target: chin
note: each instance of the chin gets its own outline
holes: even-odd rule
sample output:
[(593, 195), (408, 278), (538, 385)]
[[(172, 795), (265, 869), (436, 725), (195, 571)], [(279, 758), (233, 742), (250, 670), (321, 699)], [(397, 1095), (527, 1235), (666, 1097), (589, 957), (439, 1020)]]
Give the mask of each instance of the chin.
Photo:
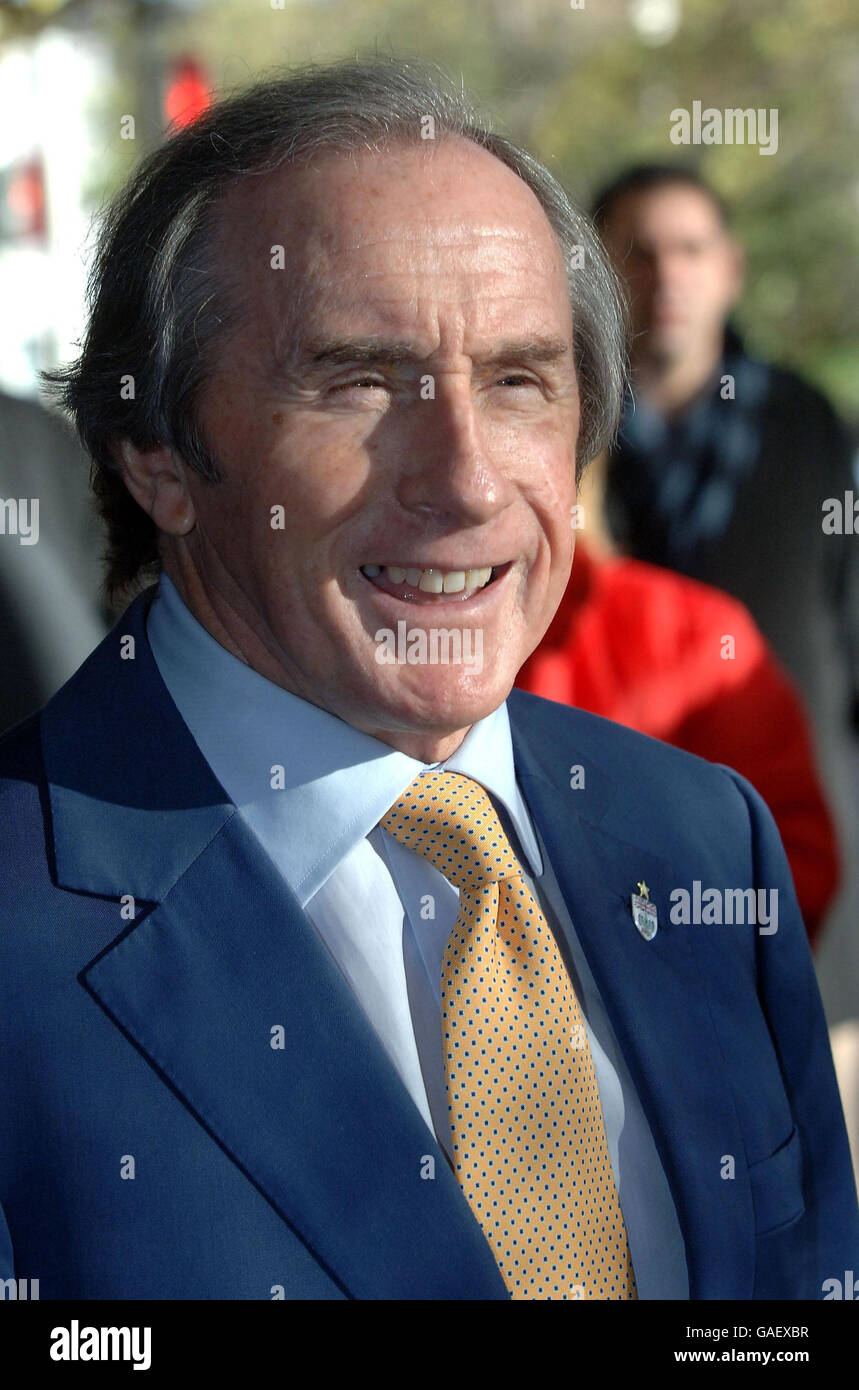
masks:
[(515, 673), (509, 673), (508, 679), (484, 667), (483, 672), (470, 674), (463, 670), (454, 672), (443, 667), (415, 667), (408, 671), (396, 688), (387, 691), (377, 705), (398, 727), (416, 732), (452, 733), (469, 727), (490, 714), (504, 702), (513, 684)]
[(690, 344), (690, 335), (687, 329), (678, 327), (664, 327), (653, 330), (651, 340), (656, 353), (663, 358), (673, 361), (685, 353)]

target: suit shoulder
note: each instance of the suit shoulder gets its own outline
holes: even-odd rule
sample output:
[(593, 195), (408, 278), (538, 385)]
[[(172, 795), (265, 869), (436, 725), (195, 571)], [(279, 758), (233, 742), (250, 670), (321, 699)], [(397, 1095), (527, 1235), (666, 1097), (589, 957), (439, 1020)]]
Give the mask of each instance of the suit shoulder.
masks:
[(755, 840), (761, 828), (769, 834), (768, 811), (751, 784), (736, 771), (589, 712), (551, 702), (524, 692), (514, 692), (508, 703), (516, 770), (527, 796), (540, 786), (555, 793), (551, 804), (563, 814), (564, 799), (557, 796), (574, 785), (570, 774), (581, 768), (580, 786), (587, 791), (576, 808), (585, 819), (617, 839), (678, 863), (696, 862), (700, 873), (728, 875), (728, 882), (751, 882)]
[(578, 749), (584, 757), (598, 763), (615, 778), (621, 776), (630, 783), (645, 779), (653, 785), (670, 784), (674, 790), (686, 783), (697, 790), (727, 788), (735, 778), (743, 782), (738, 773), (729, 775), (722, 766), (609, 719), (578, 708), (557, 703), (515, 688), (507, 700), (511, 724), (531, 746), (540, 745), (544, 751)]

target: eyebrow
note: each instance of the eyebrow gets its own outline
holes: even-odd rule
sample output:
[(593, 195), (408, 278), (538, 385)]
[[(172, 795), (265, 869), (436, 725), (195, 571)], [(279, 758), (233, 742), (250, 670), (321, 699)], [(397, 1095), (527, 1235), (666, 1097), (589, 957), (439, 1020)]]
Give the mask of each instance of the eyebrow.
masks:
[[(346, 340), (316, 340), (308, 344), (302, 356), (313, 365), (362, 365), (395, 366), (426, 361), (425, 355), (419, 352), (408, 342), (370, 337)], [(570, 345), (565, 339), (544, 337), (506, 340), (478, 360), (488, 366), (521, 362), (537, 365), (560, 362), (571, 357)]]

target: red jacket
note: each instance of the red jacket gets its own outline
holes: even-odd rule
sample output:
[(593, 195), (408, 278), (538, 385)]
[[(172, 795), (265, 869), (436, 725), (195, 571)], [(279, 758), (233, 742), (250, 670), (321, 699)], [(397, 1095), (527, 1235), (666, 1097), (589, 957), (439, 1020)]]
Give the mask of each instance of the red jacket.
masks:
[(578, 540), (571, 579), (559, 609), (540, 646), (520, 670), (517, 685), (540, 696), (595, 712), (716, 762), (727, 764), (747, 778), (768, 803), (782, 838), (810, 939), (814, 941), (841, 878), (836, 835), (818, 780), (808, 725), (800, 698), (743, 605), (721, 591), (657, 567), (624, 557), (596, 563)]

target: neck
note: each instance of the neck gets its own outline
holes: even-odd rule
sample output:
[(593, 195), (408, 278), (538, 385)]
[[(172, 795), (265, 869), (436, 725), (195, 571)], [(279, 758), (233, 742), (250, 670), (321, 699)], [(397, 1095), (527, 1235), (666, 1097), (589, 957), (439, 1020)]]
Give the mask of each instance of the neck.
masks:
[(366, 733), (399, 752), (427, 764), (433, 764), (446, 761), (460, 747), (470, 728), (447, 734), (440, 734), (433, 732), (414, 732), (403, 730), (391, 730), (359, 725), (355, 725)]

